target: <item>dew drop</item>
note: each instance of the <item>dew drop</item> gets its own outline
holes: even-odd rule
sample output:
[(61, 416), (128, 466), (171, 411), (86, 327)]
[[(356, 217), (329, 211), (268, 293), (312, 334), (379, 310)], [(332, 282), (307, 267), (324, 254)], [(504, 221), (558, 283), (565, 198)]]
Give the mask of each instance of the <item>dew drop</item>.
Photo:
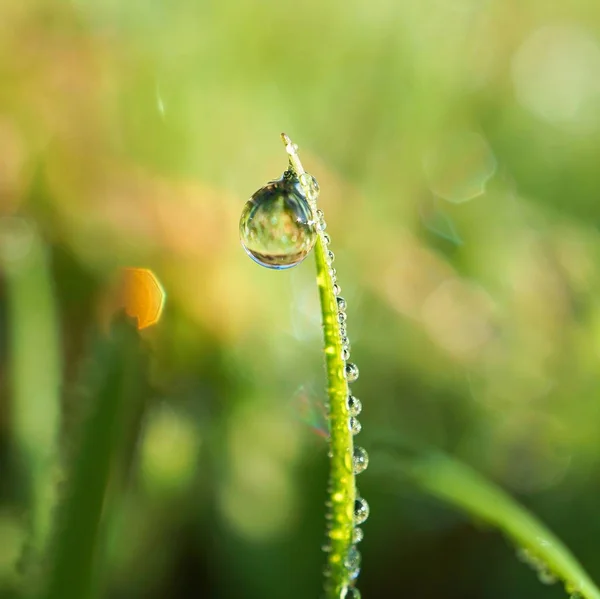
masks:
[(314, 201), (316, 200), (319, 194), (319, 185), (316, 179), (309, 173), (305, 172), (300, 177), (300, 182), (305, 190), (309, 200)]
[(341, 324), (345, 323), (347, 319), (347, 316), (345, 312), (341, 311), (339, 312), (338, 313), (338, 322)]
[(353, 435), (356, 435), (361, 432), (362, 426), (358, 419), (354, 417), (350, 417), (349, 420), (349, 429)]
[(330, 268), (329, 270), (329, 274), (331, 278), (335, 280), (336, 278), (337, 272), (335, 268)]
[(347, 406), (350, 416), (357, 416), (361, 413), (362, 409), (362, 405), (361, 401), (357, 398), (351, 395), (349, 395), (347, 399)]
[(361, 594), (359, 590), (357, 588), (353, 587), (350, 587), (343, 589), (341, 595), (340, 594), (340, 599), (361, 599)]
[(365, 499), (361, 497), (357, 497), (355, 501), (354, 508), (354, 521), (355, 525), (359, 525), (363, 523), (367, 520), (370, 511), (368, 504)]
[(360, 572), (361, 555), (357, 548), (353, 546), (351, 546), (347, 554), (345, 559), (344, 564), (348, 572), (348, 574), (351, 580), (355, 580), (358, 576)]
[(342, 297), (337, 297), (337, 300), (338, 310), (343, 311), (345, 311), (347, 307), (347, 305), (346, 300)]
[(350, 352), (348, 348), (343, 346), (341, 354), (341, 358), (346, 361), (347, 360), (350, 358)]
[(242, 245), (250, 257), (260, 265), (273, 269), (284, 269), (292, 267), (302, 262), (314, 245), (317, 237), (311, 209), (298, 180), (285, 175), (256, 191), (244, 207), (240, 220), (240, 234)]
[(338, 284), (334, 284), (333, 287), (333, 291), (334, 295), (339, 296), (341, 292), (341, 288)]
[[(327, 262), (330, 264), (334, 262), (335, 258), (335, 254), (330, 250), (328, 250), (327, 255)], [(335, 276), (335, 274), (330, 272), (331, 276)]]
[(557, 583), (557, 578), (551, 571), (546, 568), (542, 567), (542, 568), (538, 570), (538, 579), (542, 584), (551, 585)]
[(326, 245), (329, 245), (331, 243), (331, 239), (329, 235), (328, 234), (324, 234), (323, 236), (323, 240)]
[(347, 336), (347, 332), (346, 323), (344, 322), (345, 323), (340, 323), (339, 329), (340, 333), (340, 338), (341, 336), (342, 340)]
[(353, 468), (354, 474), (359, 474), (363, 472), (367, 469), (369, 463), (369, 459), (368, 454), (364, 448), (357, 446), (354, 447), (353, 462)]
[(355, 382), (359, 377), (359, 370), (357, 366), (353, 363), (348, 362), (345, 367), (345, 375), (348, 382)]
[(362, 541), (364, 537), (364, 533), (363, 529), (359, 527), (355, 527), (352, 532), (352, 544), (356, 544)]

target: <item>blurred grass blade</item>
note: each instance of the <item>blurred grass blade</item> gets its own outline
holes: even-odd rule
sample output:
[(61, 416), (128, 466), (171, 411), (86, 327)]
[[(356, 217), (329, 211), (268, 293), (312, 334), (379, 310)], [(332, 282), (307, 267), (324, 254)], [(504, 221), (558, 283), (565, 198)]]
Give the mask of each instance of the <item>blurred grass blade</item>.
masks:
[(145, 389), (145, 355), (140, 349), (140, 339), (132, 323), (121, 320), (113, 328), (109, 338), (99, 341), (91, 363), (92, 372), (90, 373), (92, 402), (89, 416), (82, 429), (79, 447), (75, 455), (57, 525), (55, 543), (50, 558), (52, 563), (46, 595), (47, 599), (85, 599), (93, 595), (95, 583), (94, 569), (103, 543), (101, 520), (106, 510), (107, 490), (113, 478), (118, 479), (122, 473), (123, 451), (129, 444), (131, 413), (139, 412)]
[(4, 226), (10, 223), (10, 230), (4, 230), (5, 244), (7, 236), (13, 246), (26, 248), (19, 257), (6, 265), (10, 342), (9, 375), (14, 404), (13, 417), (13, 434), (15, 448), (30, 476), (29, 492), (30, 498), (31, 529), (27, 544), (36, 557), (44, 551), (51, 525), (51, 517), (56, 501), (57, 447), (60, 414), (61, 358), (57, 311), (47, 252), (34, 229), (26, 220), (15, 217), (4, 221)]
[(393, 472), (404, 480), (408, 479), (424, 491), (501, 530), (512, 539), (528, 562), (540, 570), (539, 574), (553, 576), (562, 580), (568, 594), (578, 594), (588, 599), (600, 599), (600, 591), (572, 553), (536, 516), (519, 504), (501, 489), (485, 479), (471, 468), (438, 452), (408, 444), (391, 446), (386, 443), (386, 449), (393, 450), (380, 458), (389, 464), (385, 468), (386, 475)]

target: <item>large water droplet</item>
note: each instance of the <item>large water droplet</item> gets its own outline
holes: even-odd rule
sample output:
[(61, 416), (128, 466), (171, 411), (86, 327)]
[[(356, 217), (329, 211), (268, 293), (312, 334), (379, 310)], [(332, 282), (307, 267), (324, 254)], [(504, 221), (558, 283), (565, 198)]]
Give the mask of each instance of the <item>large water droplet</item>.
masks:
[(358, 576), (360, 572), (361, 557), (360, 553), (355, 546), (351, 546), (346, 557), (344, 564), (348, 572), (349, 576), (351, 580), (355, 580)]
[(359, 474), (366, 470), (369, 463), (369, 459), (368, 454), (364, 448), (357, 446), (354, 447), (353, 464), (353, 468), (354, 474)]
[(364, 533), (363, 529), (359, 527), (355, 527), (352, 532), (352, 544), (356, 544), (362, 541), (364, 537)]
[(365, 522), (369, 516), (370, 510), (368, 504), (365, 499), (361, 497), (357, 497), (355, 501), (354, 508), (354, 521), (355, 525), (359, 525)]
[(347, 405), (350, 416), (357, 416), (361, 413), (362, 409), (362, 405), (361, 401), (357, 398), (351, 395), (349, 395), (347, 399)]
[(345, 375), (348, 382), (355, 382), (359, 377), (359, 370), (357, 366), (353, 363), (348, 362), (345, 367)]
[(279, 179), (271, 182), (255, 192), (244, 208), (240, 220), (240, 235), (243, 247), (251, 258), (260, 265), (274, 269), (285, 269), (299, 264), (311, 250), (317, 237), (315, 225), (312, 219), (312, 212), (298, 180), (285, 174)]

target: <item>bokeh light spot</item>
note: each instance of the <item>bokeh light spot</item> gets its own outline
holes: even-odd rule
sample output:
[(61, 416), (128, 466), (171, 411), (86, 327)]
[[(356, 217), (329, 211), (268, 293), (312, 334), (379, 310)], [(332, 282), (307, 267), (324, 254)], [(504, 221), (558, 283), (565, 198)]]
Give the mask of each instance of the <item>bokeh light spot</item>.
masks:
[(486, 140), (478, 133), (471, 131), (461, 131), (441, 138), (428, 149), (423, 158), (423, 167), (430, 189), (436, 196), (453, 203), (462, 203), (482, 195), (485, 191), (486, 184), (496, 171), (497, 163), (494, 155)]
[[(580, 121), (589, 121), (587, 116), (597, 112), (600, 95), (600, 48), (595, 38), (581, 27), (559, 25), (541, 27), (532, 33), (519, 48), (513, 59), (512, 68), (512, 78), (518, 100), (526, 108), (537, 116), (547, 121), (557, 124), (576, 124)], [(586, 106), (591, 109), (586, 116)]]
[(144, 329), (157, 323), (161, 317), (166, 299), (166, 294), (156, 275), (150, 269), (140, 268), (125, 268), (123, 275), (123, 300), (125, 310), (128, 316), (137, 319), (138, 329)]

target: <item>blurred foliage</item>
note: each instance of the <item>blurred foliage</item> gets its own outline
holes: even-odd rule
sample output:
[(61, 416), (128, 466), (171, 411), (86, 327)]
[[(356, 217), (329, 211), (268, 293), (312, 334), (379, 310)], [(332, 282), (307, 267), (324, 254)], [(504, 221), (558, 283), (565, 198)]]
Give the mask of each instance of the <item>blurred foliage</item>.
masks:
[[(300, 145), (305, 166), (318, 178), (348, 313), (353, 355), (362, 372), (355, 388), (364, 405), (360, 443), (367, 448), (383, 435), (410, 433), (468, 463), (518, 497), (567, 543), (595, 580), (600, 580), (599, 462), (599, 293), (600, 7), (591, 0), (554, 3), (540, 0), (316, 2), (118, 2), (114, 0), (5, 0), (0, 11), (0, 595), (11, 598), (51, 569), (45, 551), (57, 502), (68, 497), (70, 459), (95, 396), (82, 375), (91, 359), (90, 348), (112, 317), (122, 267), (151, 268), (168, 295), (160, 323), (139, 332), (150, 355), (144, 414), (125, 436), (133, 439), (130, 468), (109, 471), (110, 508), (104, 511), (101, 594), (109, 598), (266, 597), (318, 597), (321, 584), (323, 523), (327, 462), (320, 417), (324, 380), (314, 267), (310, 260), (289, 272), (268, 272), (247, 260), (237, 236), (239, 214), (248, 195), (286, 168), (278, 134), (286, 130)], [(504, 541), (406, 487), (405, 492), (366, 471), (359, 483), (372, 508), (363, 544), (362, 596), (476, 597), (562, 597), (562, 589), (543, 587)]]

